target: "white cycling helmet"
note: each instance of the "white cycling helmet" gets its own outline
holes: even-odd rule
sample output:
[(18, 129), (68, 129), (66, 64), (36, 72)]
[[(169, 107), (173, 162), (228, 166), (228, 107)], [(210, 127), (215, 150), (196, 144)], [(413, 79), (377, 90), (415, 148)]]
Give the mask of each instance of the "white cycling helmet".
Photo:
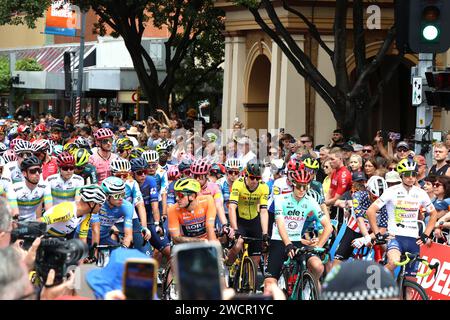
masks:
[(14, 146), (14, 152), (17, 154), (23, 152), (32, 152), (33, 150), (32, 143), (26, 140), (19, 139)]
[(7, 149), (8, 150), (7, 146), (3, 143), (0, 142), (0, 154), (4, 153)]
[(306, 195), (315, 200), (319, 205), (324, 203), (324, 200), (322, 196), (316, 191), (310, 188), (306, 193)]
[(380, 197), (383, 193), (388, 187), (386, 182), (385, 179), (379, 176), (373, 176), (368, 180), (367, 185), (367, 190), (371, 193), (377, 197)]
[(129, 161), (129, 160), (122, 158), (117, 158), (110, 163), (110, 168), (113, 173), (118, 172), (127, 172), (131, 171), (131, 165)]
[(93, 202), (97, 204), (103, 205), (103, 204), (106, 200), (107, 197), (105, 192), (100, 186), (91, 184), (93, 185), (90, 185), (81, 187), (79, 192), (80, 194), (81, 199), (85, 202)]
[(3, 167), (6, 163), (5, 159), (1, 156), (0, 157), (0, 167)]
[(104, 191), (107, 195), (118, 194), (123, 193), (125, 190), (125, 184), (122, 179), (121, 179), (117, 177), (109, 177), (102, 181), (102, 187)]
[(142, 158), (143, 158), (148, 162), (146, 163), (153, 162), (158, 162), (159, 160), (159, 155), (157, 151), (153, 150), (148, 150), (144, 152), (143, 151)]
[(226, 160), (225, 165), (226, 169), (235, 169), (242, 170), (243, 166), (242, 167), (242, 163), (240, 159), (232, 158)]

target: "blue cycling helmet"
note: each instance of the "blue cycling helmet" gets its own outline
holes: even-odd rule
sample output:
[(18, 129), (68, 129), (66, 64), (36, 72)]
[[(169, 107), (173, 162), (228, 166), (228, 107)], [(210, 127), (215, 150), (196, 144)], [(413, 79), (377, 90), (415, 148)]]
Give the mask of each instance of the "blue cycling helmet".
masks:
[(121, 178), (115, 177), (112, 176), (107, 178), (102, 182), (102, 187), (105, 192), (107, 195), (118, 194), (123, 193), (125, 190), (125, 184)]
[(148, 164), (146, 160), (142, 158), (133, 158), (135, 159), (131, 159), (130, 164), (131, 162), (131, 171), (134, 172), (140, 170), (146, 169), (148, 168)]

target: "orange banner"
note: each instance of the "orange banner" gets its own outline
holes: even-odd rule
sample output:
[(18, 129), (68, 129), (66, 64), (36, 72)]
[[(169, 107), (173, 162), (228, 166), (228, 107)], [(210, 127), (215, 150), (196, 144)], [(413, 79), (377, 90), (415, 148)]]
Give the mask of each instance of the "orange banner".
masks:
[(65, 1), (54, 1), (51, 6), (47, 9), (46, 16), (46, 24), (45, 33), (72, 36), (76, 35), (76, 29), (79, 28), (79, 19), (78, 8), (73, 6), (69, 3)]

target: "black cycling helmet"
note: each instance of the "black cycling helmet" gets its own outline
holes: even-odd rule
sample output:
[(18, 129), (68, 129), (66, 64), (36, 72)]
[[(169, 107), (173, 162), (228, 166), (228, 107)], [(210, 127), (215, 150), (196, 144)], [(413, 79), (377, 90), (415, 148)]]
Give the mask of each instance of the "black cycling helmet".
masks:
[(187, 159), (183, 159), (181, 163), (179, 163), (178, 168), (180, 172), (184, 172), (185, 170), (190, 169), (191, 165), (192, 165), (192, 161)]
[(131, 171), (134, 172), (138, 171), (139, 170), (147, 169), (148, 168), (148, 164), (146, 160), (142, 158), (135, 158), (130, 160), (131, 167)]
[(246, 173), (249, 175), (257, 176), (261, 176), (261, 165), (257, 162), (248, 162), (246, 168)]
[(32, 155), (32, 156), (27, 158), (23, 160), (20, 166), (21, 171), (25, 171), (31, 167), (38, 166), (40, 167), (41, 166), (41, 162), (36, 156)]

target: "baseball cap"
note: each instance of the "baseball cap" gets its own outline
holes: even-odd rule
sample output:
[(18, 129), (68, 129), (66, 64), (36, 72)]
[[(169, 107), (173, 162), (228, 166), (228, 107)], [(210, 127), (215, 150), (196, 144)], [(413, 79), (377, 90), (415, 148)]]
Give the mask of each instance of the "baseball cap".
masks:
[(363, 146), (359, 144), (354, 144), (353, 147), (354, 151), (357, 152), (361, 151), (363, 150)]
[(122, 290), (122, 281), (126, 259), (133, 258), (144, 258), (149, 259), (148, 256), (136, 249), (116, 248), (118, 249), (113, 250), (110, 257), (109, 262), (104, 268), (91, 270), (86, 275), (86, 280), (93, 291), (97, 299), (103, 299), (106, 293), (115, 290)]
[[(400, 292), (395, 280), (389, 271), (379, 264), (372, 261), (358, 260), (354, 260), (344, 262), (334, 267), (326, 277), (323, 284), (322, 291), (322, 299), (327, 300), (371, 300), (392, 299), (399, 298)], [(372, 279), (376, 275), (378, 282), (375, 285)]]
[(360, 171), (356, 171), (352, 173), (352, 181), (355, 182), (362, 181), (366, 181), (368, 180), (365, 174), (363, 173), (365, 172)]
[(405, 148), (409, 150), (410, 150), (410, 147), (408, 143), (404, 141), (402, 141), (398, 143), (396, 147), (397, 149), (401, 147)]
[(345, 143), (347, 144), (344, 144), (340, 147), (345, 151), (355, 152), (354, 151), (354, 150), (353, 146), (349, 145), (351, 144)]
[(385, 174), (385, 179), (387, 183), (393, 183), (402, 182), (402, 181), (398, 172), (394, 171), (390, 171)]

